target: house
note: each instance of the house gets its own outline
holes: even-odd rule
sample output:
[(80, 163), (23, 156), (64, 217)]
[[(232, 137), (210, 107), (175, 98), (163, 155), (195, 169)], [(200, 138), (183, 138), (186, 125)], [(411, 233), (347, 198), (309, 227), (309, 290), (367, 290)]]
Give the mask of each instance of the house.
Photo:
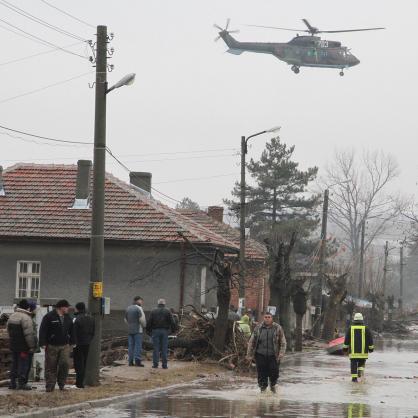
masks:
[[(104, 330), (124, 329), (121, 318), (125, 308), (138, 293), (145, 299), (145, 310), (151, 310), (159, 297), (165, 297), (168, 306), (176, 308), (189, 304), (199, 307), (203, 304), (207, 306), (216, 306), (216, 283), (207, 261), (201, 254), (214, 252), (216, 248), (222, 249), (228, 256), (234, 256), (239, 250), (236, 241), (226, 233), (221, 234), (222, 225), (210, 227), (212, 221), (198, 222), (198, 217), (184, 214), (160, 203), (151, 196), (151, 173), (130, 173), (130, 185), (106, 173), (104, 230), (105, 246), (104, 295), (111, 297), (111, 314), (104, 322)], [(1, 286), (0, 305), (10, 305), (14, 299), (25, 297), (37, 298), (42, 305), (51, 304), (58, 299), (65, 297), (72, 303), (87, 300), (89, 285), (89, 247), (91, 216), (90, 193), (92, 166), (90, 161), (80, 160), (77, 165), (54, 165), (18, 164), (0, 172), (0, 282)]]

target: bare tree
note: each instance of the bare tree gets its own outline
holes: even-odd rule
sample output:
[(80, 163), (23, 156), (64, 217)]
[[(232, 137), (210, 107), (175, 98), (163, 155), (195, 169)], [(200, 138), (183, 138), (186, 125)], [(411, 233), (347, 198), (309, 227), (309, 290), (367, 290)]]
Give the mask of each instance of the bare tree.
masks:
[(365, 249), (367, 249), (376, 237), (384, 231), (389, 221), (393, 219), (400, 214), (404, 204), (399, 196), (388, 191), (389, 185), (399, 174), (398, 166), (392, 157), (381, 152), (365, 152), (360, 156), (353, 151), (336, 151), (334, 157), (334, 161), (326, 170), (326, 177), (324, 181), (324, 188), (332, 188), (329, 216), (333, 223), (339, 228), (343, 235), (342, 240), (351, 251), (354, 260), (356, 260), (360, 250), (361, 225), (363, 220), (367, 220), (367, 234), (365, 242)]

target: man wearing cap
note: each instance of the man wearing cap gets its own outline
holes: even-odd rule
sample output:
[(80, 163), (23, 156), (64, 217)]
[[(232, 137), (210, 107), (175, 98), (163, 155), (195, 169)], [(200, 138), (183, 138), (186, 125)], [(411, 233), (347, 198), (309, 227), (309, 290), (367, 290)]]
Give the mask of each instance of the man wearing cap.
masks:
[(152, 336), (153, 346), (153, 368), (158, 368), (160, 357), (160, 351), (161, 353), (162, 369), (168, 369), (168, 335), (175, 332), (177, 328), (173, 317), (169, 309), (165, 307), (166, 303), (165, 299), (158, 299), (158, 306), (152, 310), (146, 327), (147, 333)]
[(276, 386), (279, 375), (280, 360), (284, 357), (286, 350), (287, 344), (284, 332), (281, 326), (277, 323), (273, 321), (273, 315), (269, 312), (265, 312), (263, 322), (256, 327), (248, 343), (247, 358), (251, 362), (255, 357), (258, 377), (258, 382), (261, 392), (265, 392), (270, 380), (270, 389), (274, 394), (276, 391)]
[(16, 310), (9, 318), (7, 324), (7, 328), (9, 336), (10, 348), (12, 352), (12, 368), (10, 372), (10, 382), (9, 389), (31, 390), (32, 388), (27, 383), (33, 355), (37, 347), (37, 338), (32, 318), (32, 312), (36, 309), (36, 305), (29, 303), (26, 299), (22, 299), (18, 304)]
[(39, 334), (40, 346), (45, 348), (45, 369), (46, 391), (51, 393), (54, 389), (57, 382), (60, 390), (64, 390), (65, 383), (68, 375), (71, 346), (74, 342), (73, 329), (73, 323), (68, 313), (70, 305), (67, 300), (60, 300), (55, 304), (55, 309), (45, 315), (42, 320)]
[(143, 301), (142, 297), (138, 296), (135, 296), (132, 305), (128, 306), (125, 313), (125, 321), (128, 326), (128, 362), (129, 366), (145, 367), (142, 361), (142, 350), (143, 332), (146, 325), (146, 321), (145, 314), (142, 307)]
[(359, 377), (364, 375), (365, 364), (368, 357), (368, 353), (374, 352), (373, 338), (369, 328), (364, 323), (363, 315), (360, 313), (355, 313), (352, 324), (348, 328), (345, 338), (343, 349), (349, 352), (351, 367), (352, 382), (357, 382)]

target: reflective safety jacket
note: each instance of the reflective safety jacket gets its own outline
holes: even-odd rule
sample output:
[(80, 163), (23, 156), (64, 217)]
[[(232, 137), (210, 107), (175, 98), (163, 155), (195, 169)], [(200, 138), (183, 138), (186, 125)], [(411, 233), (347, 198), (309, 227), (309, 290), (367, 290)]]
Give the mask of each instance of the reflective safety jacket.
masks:
[(349, 349), (349, 357), (352, 359), (368, 359), (368, 353), (374, 351), (373, 339), (372, 335), (368, 327), (363, 324), (363, 322), (354, 322), (349, 328), (346, 334), (343, 349)]

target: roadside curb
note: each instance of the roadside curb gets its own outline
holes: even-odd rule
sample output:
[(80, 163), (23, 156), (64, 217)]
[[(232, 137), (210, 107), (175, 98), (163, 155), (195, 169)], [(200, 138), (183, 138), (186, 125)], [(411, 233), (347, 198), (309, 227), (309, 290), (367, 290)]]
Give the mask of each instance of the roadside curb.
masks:
[(72, 413), (95, 408), (106, 407), (113, 403), (121, 403), (133, 400), (139, 400), (153, 394), (162, 392), (176, 388), (200, 382), (205, 379), (197, 379), (189, 382), (167, 386), (168, 387), (158, 388), (125, 394), (107, 398), (97, 399), (55, 408), (40, 408), (33, 412), (28, 412), (21, 414), (5, 415), (1, 415), (0, 418), (46, 418), (61, 417), (64, 415)]

